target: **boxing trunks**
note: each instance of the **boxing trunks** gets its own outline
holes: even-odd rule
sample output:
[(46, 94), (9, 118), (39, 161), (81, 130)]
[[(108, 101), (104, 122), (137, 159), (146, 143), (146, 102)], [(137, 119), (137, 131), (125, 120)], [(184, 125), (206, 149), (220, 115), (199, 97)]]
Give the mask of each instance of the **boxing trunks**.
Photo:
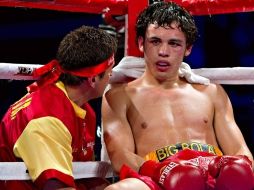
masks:
[(147, 159), (139, 169), (138, 173), (134, 171), (127, 166), (123, 166), (120, 172), (120, 179), (124, 179), (130, 177), (139, 179), (149, 186), (151, 190), (177, 190), (181, 189), (196, 190), (239, 190), (237, 189), (246, 190), (254, 190), (254, 178), (251, 163), (247, 156), (240, 155), (232, 156), (223, 156), (219, 149), (210, 145), (193, 142), (191, 143), (181, 143), (164, 147), (154, 151), (144, 157)]
[[(170, 157), (170, 160), (174, 161), (180, 159), (185, 160), (189, 160), (190, 162), (197, 163), (199, 160), (201, 165), (200, 155), (201, 156), (205, 157), (209, 156), (222, 155), (222, 153), (218, 148), (208, 144), (203, 144), (195, 142), (190, 142), (192, 143), (178, 143), (174, 145), (171, 145), (163, 147), (152, 152), (151, 152), (145, 156), (145, 160), (152, 160), (162, 162), (168, 158)], [(121, 170), (120, 175), (120, 179), (129, 178), (131, 178), (130, 177), (139, 179), (148, 185), (151, 190), (162, 190), (162, 189), (152, 178), (147, 176), (141, 175), (130, 168), (128, 166), (124, 165)], [(207, 170), (208, 162), (210, 161), (207, 161), (203, 160), (202, 162), (203, 168), (204, 166)], [(189, 152), (181, 151), (187, 149), (192, 150), (194, 151), (187, 151)]]

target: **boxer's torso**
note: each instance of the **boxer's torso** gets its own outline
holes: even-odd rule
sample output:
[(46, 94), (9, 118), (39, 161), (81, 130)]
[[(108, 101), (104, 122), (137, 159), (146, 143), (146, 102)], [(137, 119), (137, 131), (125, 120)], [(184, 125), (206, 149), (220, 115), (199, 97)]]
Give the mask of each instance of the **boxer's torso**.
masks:
[(135, 139), (137, 155), (143, 156), (152, 151), (168, 145), (183, 142), (197, 142), (210, 144), (218, 147), (213, 126), (214, 110), (213, 99), (211, 93), (214, 89), (214, 85), (205, 86), (203, 85), (193, 85), (186, 83), (176, 87), (166, 89), (159, 86), (142, 86), (135, 82), (127, 85), (123, 89), (127, 104), (126, 113)]

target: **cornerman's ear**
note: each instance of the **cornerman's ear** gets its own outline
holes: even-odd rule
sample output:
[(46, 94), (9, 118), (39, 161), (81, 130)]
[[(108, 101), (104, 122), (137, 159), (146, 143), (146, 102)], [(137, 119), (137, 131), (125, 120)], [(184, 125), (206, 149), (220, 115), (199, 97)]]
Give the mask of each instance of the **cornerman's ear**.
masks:
[(89, 85), (93, 88), (95, 88), (95, 77), (89, 77), (88, 80)]
[(138, 47), (141, 52), (144, 53), (144, 41), (143, 37), (140, 36), (138, 39)]

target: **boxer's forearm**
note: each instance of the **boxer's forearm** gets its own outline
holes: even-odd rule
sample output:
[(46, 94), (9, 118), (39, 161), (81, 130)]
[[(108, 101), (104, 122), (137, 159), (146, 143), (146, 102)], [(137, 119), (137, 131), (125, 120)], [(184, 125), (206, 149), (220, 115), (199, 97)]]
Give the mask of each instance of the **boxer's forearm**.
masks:
[(124, 164), (128, 166), (133, 169), (133, 170), (138, 171), (140, 167), (144, 162), (145, 160), (141, 157), (131, 152), (125, 151), (119, 151), (119, 152), (111, 154), (109, 154), (110, 159), (114, 170), (116, 173), (119, 173), (121, 168)]
[(254, 172), (254, 163), (253, 156), (249, 150), (247, 148), (247, 150), (243, 148), (239, 150), (235, 155), (244, 155), (248, 157), (252, 164), (252, 168)]

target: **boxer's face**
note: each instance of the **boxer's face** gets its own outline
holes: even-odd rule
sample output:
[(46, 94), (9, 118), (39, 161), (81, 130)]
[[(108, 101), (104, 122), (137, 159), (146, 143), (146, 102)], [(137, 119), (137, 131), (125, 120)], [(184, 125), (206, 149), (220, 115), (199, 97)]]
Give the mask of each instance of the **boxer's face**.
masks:
[(142, 52), (144, 52), (144, 58), (145, 58), (148, 70), (156, 77), (163, 80), (171, 76), (173, 77), (177, 75), (178, 77), (178, 70), (183, 60), (184, 56), (188, 56), (191, 51), (191, 47), (187, 48), (186, 43), (186, 39), (184, 33), (178, 28), (176, 23), (172, 23), (170, 27), (169, 26), (163, 27), (159, 27), (155, 24), (150, 24), (147, 29), (145, 39), (141, 38), (139, 40), (139, 47)]

